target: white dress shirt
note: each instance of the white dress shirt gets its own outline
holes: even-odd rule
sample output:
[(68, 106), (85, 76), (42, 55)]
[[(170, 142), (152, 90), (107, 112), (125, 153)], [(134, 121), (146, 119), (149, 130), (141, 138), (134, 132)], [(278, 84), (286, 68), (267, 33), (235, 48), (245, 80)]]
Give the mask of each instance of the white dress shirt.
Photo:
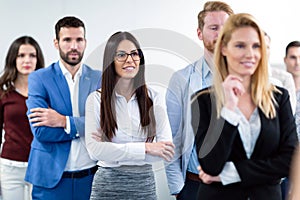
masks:
[[(105, 141), (99, 142), (92, 138), (92, 133), (97, 131), (100, 127), (100, 106), (101, 94), (97, 90), (96, 92), (91, 93), (87, 99), (86, 106), (86, 121), (85, 125), (86, 141), (87, 149), (92, 159), (99, 160), (97, 165), (104, 167), (117, 167), (123, 165), (140, 165), (149, 164), (153, 162), (163, 160), (159, 157), (150, 155), (145, 153), (145, 142), (148, 136), (141, 130), (139, 109), (136, 94), (128, 101), (122, 96), (116, 93), (114, 94), (116, 99), (115, 104), (116, 116), (116, 120), (118, 127), (116, 131), (116, 135), (112, 138), (112, 142)], [(154, 141), (172, 141), (172, 135), (166, 111), (165, 103), (160, 94), (152, 89), (148, 87), (149, 95), (153, 102), (153, 106), (156, 123), (156, 136)]]
[[(80, 137), (82, 138), (73, 139), (71, 143), (71, 147), (67, 163), (66, 164), (65, 171), (76, 171), (86, 169), (95, 166), (95, 161), (92, 160), (89, 156), (86, 147), (85, 148), (84, 138)], [(61, 62), (59, 62), (59, 65), (66, 80), (68, 84), (69, 88), (72, 106), (72, 109), (73, 117), (79, 117), (78, 100), (79, 87), (79, 83), (80, 77), (82, 73), (82, 67), (79, 68), (79, 69), (72, 80), (72, 74), (65, 68)], [(65, 130), (68, 133), (70, 133), (70, 120), (68, 116), (67, 117), (67, 126)]]
[[(232, 125), (237, 126), (238, 124), (238, 130), (241, 139), (248, 159), (250, 159), (250, 158), (252, 154), (261, 129), (261, 123), (257, 107), (251, 115), (249, 120), (246, 119), (246, 118), (241, 111), (237, 108), (233, 111), (230, 110), (224, 107), (223, 107), (221, 111), (221, 116)], [(223, 185), (225, 185), (241, 181), (240, 177), (235, 167), (233, 162), (226, 162), (226, 163), (222, 171), (219, 176)]]

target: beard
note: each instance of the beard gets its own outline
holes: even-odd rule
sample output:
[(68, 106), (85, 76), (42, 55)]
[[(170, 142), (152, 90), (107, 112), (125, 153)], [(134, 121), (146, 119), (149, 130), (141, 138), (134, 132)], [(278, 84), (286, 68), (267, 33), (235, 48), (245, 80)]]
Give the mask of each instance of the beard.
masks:
[(214, 53), (215, 45), (217, 41), (216, 40), (210, 41), (206, 41), (205, 39), (203, 40), (204, 46), (209, 52)]
[[(60, 49), (59, 48), (59, 52), (61, 59), (69, 65), (73, 67), (80, 63), (83, 57), (83, 53), (81, 53), (76, 50), (70, 51), (66, 53), (65, 53)], [(71, 58), (70, 55), (71, 54), (73, 53), (77, 53), (78, 54), (78, 58)]]

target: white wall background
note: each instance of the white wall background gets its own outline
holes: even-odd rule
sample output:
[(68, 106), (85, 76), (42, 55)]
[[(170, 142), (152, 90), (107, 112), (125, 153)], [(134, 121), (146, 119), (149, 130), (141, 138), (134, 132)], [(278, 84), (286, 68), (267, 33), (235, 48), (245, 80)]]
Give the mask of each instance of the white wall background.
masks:
[[(87, 56), (96, 48), (106, 40), (113, 33), (119, 30), (125, 30), (129, 31), (144, 28), (161, 28), (174, 31), (183, 35), (201, 46), (196, 34), (198, 12), (206, 1), (200, 0), (92, 0), (87, 1), (79, 0), (29, 0), (25, 1), (13, 0), (0, 0), (0, 62), (2, 68), (7, 50), (12, 41), (18, 37), (25, 34), (33, 36), (40, 44), (44, 52), (47, 64), (57, 60), (58, 55), (56, 50), (53, 46), (54, 30), (54, 25), (58, 19), (66, 15), (74, 15), (79, 17), (86, 23), (88, 44), (85, 55)], [(278, 64), (283, 64), (282, 59), (284, 55), (284, 50), (287, 43), (293, 40), (300, 40), (300, 27), (298, 22), (300, 18), (299, 5), (296, 0), (275, 1), (247, 0), (223, 0), (231, 5), (235, 12), (248, 12), (254, 15), (261, 23), (264, 28), (272, 38), (272, 46), (271, 63)], [(184, 67), (179, 65), (173, 67)]]
[[(47, 66), (58, 59), (58, 54), (53, 45), (54, 34), (54, 26), (58, 19), (67, 15), (74, 15), (82, 19), (86, 24), (88, 45), (85, 54), (85, 62), (95, 68), (101, 69), (102, 53), (103, 46), (110, 35), (117, 31), (132, 31), (140, 41), (146, 55), (147, 71), (147, 80), (153, 85), (157, 86), (163, 92), (173, 71), (181, 68), (200, 57), (202, 44), (198, 40), (196, 32), (197, 26), (197, 14), (202, 8), (205, 1), (201, 0), (99, 0), (29, 0), (25, 1), (15, 0), (0, 0), (0, 70), (2, 70), (7, 50), (12, 41), (22, 35), (31, 35), (39, 42), (44, 53)], [(285, 47), (291, 40), (300, 40), (300, 28), (299, 24), (300, 14), (297, 0), (274, 1), (250, 0), (223, 0), (231, 5), (235, 12), (247, 12), (252, 14), (260, 21), (262, 26), (272, 38), (271, 55), (271, 64), (282, 65), (285, 52)], [(168, 194), (164, 171), (161, 164), (158, 164), (155, 169), (158, 182), (159, 199), (164, 200), (171, 199)]]

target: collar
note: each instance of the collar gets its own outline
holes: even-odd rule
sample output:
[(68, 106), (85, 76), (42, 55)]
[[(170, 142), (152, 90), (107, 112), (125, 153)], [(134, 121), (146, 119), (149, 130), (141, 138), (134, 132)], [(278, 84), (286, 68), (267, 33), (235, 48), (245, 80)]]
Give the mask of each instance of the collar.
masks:
[[(118, 94), (115, 90), (115, 96), (118, 98), (126, 98), (120, 94)], [(136, 94), (135, 92), (130, 99), (129, 101), (137, 99)]]
[[(66, 76), (70, 76), (71, 78), (71, 74), (63, 64), (60, 59), (59, 62), (59, 66), (61, 70), (63, 75)], [(82, 72), (82, 63), (75, 75), (75, 78), (77, 76), (81, 76)]]
[(202, 73), (203, 77), (206, 77), (210, 74), (212, 74), (210, 67), (209, 68), (208, 64), (205, 59), (203, 55), (202, 60)]

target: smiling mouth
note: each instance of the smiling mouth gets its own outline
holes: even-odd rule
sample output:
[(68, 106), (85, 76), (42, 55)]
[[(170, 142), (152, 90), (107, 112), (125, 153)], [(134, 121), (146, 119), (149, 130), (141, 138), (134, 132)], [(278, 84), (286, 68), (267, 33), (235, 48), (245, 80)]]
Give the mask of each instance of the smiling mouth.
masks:
[(243, 65), (247, 67), (252, 67), (256, 64), (253, 62), (242, 62)]
[(128, 70), (134, 70), (136, 68), (133, 66), (126, 66), (128, 67), (124, 67), (121, 69)]

